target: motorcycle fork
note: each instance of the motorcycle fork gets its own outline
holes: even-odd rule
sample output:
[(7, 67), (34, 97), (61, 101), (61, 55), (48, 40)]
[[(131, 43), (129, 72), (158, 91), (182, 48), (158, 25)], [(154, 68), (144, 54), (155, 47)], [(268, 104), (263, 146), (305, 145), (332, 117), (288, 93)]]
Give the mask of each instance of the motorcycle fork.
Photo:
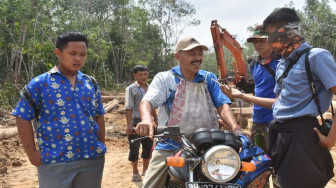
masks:
[(197, 166), (198, 165), (200, 164), (200, 161), (195, 163), (189, 164), (189, 180), (190, 182), (194, 182), (194, 170)]

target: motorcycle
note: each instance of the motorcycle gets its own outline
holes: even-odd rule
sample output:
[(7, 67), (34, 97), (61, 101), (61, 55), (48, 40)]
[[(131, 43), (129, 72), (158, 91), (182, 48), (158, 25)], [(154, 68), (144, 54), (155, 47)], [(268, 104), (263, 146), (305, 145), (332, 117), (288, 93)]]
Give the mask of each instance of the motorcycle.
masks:
[(154, 136), (164, 143), (166, 138), (170, 138), (182, 144), (177, 149), (173, 156), (166, 158), (166, 165), (169, 166), (168, 171), (169, 177), (166, 183), (166, 188), (177, 188), (181, 187), (194, 188), (241, 188), (240, 184), (236, 183), (239, 177), (240, 172), (244, 171), (249, 172), (255, 171), (256, 167), (253, 163), (241, 161), (238, 153), (243, 144), (240, 140), (233, 132), (226, 130), (201, 128), (196, 130), (190, 138), (181, 133), (179, 127), (158, 127)]

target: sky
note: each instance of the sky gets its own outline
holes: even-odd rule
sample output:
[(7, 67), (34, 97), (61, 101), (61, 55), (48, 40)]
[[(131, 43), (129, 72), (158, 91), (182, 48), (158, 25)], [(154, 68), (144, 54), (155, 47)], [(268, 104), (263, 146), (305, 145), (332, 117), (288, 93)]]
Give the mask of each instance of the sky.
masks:
[[(183, 32), (180, 37), (189, 36), (193, 36), (202, 43), (207, 46), (213, 49), (213, 43), (210, 29), (211, 21), (213, 20), (217, 20), (217, 22), (221, 27), (226, 29), (231, 35), (237, 35), (237, 41), (241, 44), (245, 42), (247, 38), (252, 34), (248, 32), (247, 28), (256, 24), (262, 24), (263, 20), (276, 8), (282, 7), (290, 4), (291, 0), (187, 0), (190, 4), (194, 5), (196, 12), (194, 18), (201, 21), (200, 25), (196, 26), (189, 26), (183, 30)], [(293, 0), (293, 8), (302, 10), (305, 4), (305, 0)], [(336, 3), (332, 0), (330, 0), (331, 7), (336, 7)]]

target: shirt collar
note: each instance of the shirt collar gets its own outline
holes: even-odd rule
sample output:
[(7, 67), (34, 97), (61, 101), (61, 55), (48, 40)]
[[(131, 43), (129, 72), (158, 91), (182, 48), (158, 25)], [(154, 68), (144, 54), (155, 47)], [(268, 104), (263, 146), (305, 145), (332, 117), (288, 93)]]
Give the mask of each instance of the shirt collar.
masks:
[[(62, 76), (62, 74), (58, 68), (56, 67), (58, 66), (54, 66), (49, 72), (51, 74), (61, 74)], [(77, 72), (77, 77), (81, 77), (85, 75), (80, 71)]]
[[(171, 71), (175, 74), (176, 74), (181, 77), (184, 78), (184, 77), (180, 69), (180, 68), (179, 64), (178, 66), (173, 67)], [(198, 78), (202, 78), (206, 75), (201, 73), (203, 73), (202, 71), (198, 71), (193, 79), (193, 81), (197, 81), (200, 79)]]
[[(135, 83), (137, 87), (141, 87), (141, 86), (136, 80)], [(146, 83), (146, 87), (147, 86), (150, 84)]]
[(306, 42), (305, 42), (302, 44), (291, 53), (288, 57), (290, 57), (295, 56), (293, 55), (299, 53), (307, 48), (312, 47)]
[(56, 67), (58, 66), (54, 66), (49, 72), (50, 74), (54, 74), (58, 73), (61, 74), (58, 68)]

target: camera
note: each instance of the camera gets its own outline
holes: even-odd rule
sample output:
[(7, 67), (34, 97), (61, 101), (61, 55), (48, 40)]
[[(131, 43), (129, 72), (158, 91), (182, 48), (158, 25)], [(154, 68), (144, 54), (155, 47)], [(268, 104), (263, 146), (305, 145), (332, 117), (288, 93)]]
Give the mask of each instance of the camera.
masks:
[(323, 135), (328, 136), (330, 130), (332, 125), (333, 120), (331, 119), (326, 119), (322, 125), (318, 127), (319, 130)]

